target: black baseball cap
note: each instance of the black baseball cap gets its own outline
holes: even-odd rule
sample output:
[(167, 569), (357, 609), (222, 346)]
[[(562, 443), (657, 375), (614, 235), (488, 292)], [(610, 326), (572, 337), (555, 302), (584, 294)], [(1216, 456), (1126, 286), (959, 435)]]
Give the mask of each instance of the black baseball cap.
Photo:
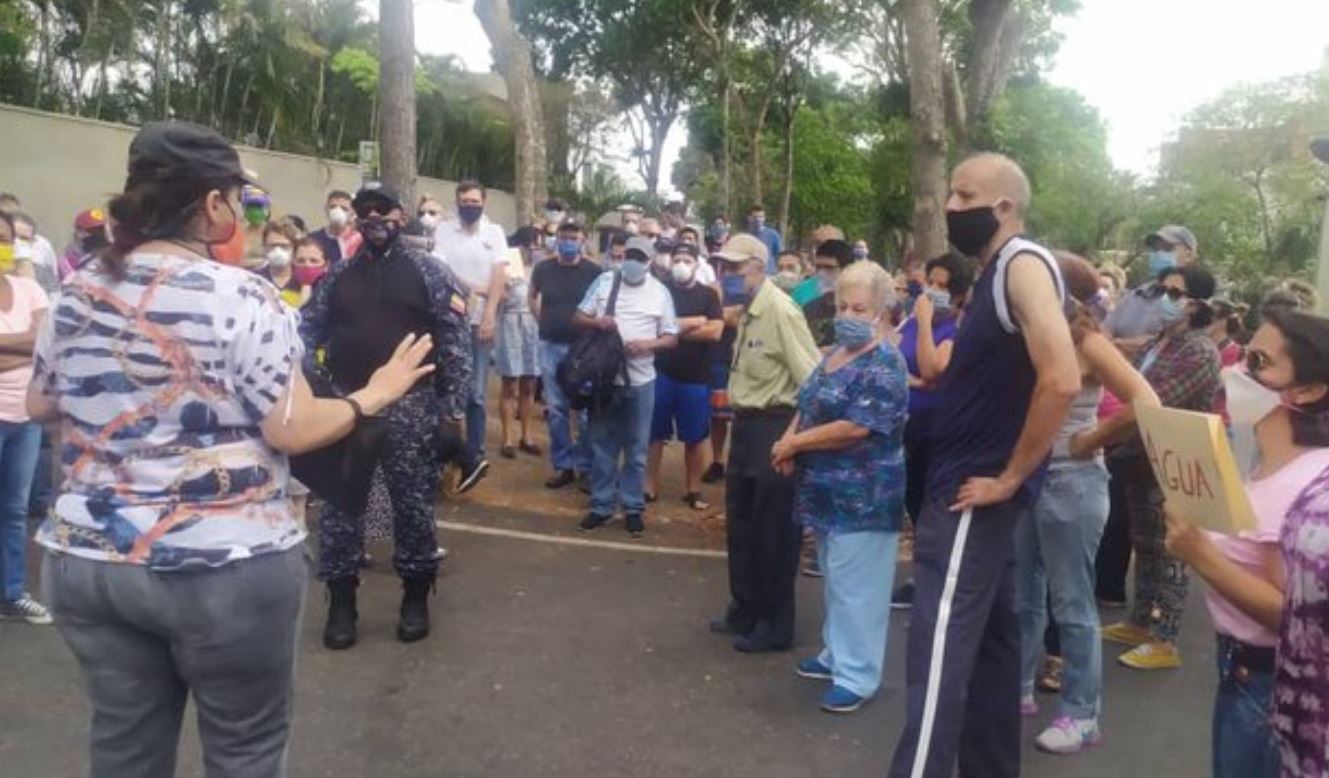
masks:
[(144, 124), (131, 143), (128, 152), (128, 176), (126, 187), (149, 181), (208, 180), (234, 180), (240, 184), (255, 184), (254, 177), (242, 167), (239, 155), (234, 146), (218, 133), (210, 128), (184, 121), (164, 121)]
[(396, 208), (404, 208), (396, 193), (380, 181), (368, 181), (357, 192), (352, 202), (352, 207), (358, 217), (364, 218), (365, 214), (362, 210), (374, 204), (386, 205), (390, 210)]
[(672, 256), (686, 255), (694, 259), (700, 259), (700, 251), (698, 247), (692, 244), (686, 243), (678, 243), (673, 249)]

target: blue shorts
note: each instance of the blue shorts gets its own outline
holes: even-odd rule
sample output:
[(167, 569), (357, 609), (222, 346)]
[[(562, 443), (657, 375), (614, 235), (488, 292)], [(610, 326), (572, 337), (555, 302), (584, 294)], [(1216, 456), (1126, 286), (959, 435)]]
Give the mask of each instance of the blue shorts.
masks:
[(710, 435), (711, 404), (709, 387), (704, 384), (686, 384), (675, 381), (659, 373), (655, 382), (655, 402), (651, 432), (651, 443), (673, 440), (676, 430), (678, 439), (686, 445), (693, 445), (704, 441)]

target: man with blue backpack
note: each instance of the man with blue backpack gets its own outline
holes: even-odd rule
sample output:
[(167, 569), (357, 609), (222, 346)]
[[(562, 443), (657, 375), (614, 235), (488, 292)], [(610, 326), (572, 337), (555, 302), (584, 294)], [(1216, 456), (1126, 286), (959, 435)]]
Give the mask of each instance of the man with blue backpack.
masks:
[[(656, 253), (653, 241), (645, 238), (628, 239), (622, 268), (601, 275), (585, 296), (576, 313), (575, 322), (587, 333), (585, 345), (596, 344), (592, 349), (573, 347), (589, 361), (618, 362), (612, 339), (588, 337), (594, 333), (616, 333), (623, 351), (616, 378), (600, 375), (582, 392), (589, 407), (589, 433), (592, 452), (590, 512), (579, 525), (584, 530), (594, 530), (613, 518), (617, 507), (622, 506), (627, 531), (637, 538), (644, 530), (644, 482), (651, 422), (654, 408), (655, 352), (677, 346), (679, 329), (669, 289), (651, 276), (648, 269)], [(572, 365), (565, 365), (560, 384), (567, 376)]]

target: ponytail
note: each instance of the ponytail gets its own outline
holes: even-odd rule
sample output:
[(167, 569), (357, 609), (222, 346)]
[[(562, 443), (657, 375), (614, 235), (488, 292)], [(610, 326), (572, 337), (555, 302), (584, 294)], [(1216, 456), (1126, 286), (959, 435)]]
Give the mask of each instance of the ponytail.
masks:
[(188, 223), (208, 193), (215, 190), (226, 192), (241, 186), (238, 180), (175, 179), (137, 181), (127, 180), (124, 192), (111, 199), (107, 207), (113, 240), (99, 255), (101, 269), (113, 279), (122, 280), (125, 274), (128, 255), (140, 245), (151, 240), (167, 238), (188, 239)]

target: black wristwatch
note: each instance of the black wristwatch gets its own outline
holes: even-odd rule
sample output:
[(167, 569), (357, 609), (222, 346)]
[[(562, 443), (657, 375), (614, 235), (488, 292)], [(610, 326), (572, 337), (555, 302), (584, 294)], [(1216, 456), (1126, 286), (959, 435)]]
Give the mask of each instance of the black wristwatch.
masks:
[(349, 395), (341, 398), (342, 399), (351, 406), (355, 415), (355, 421), (358, 422), (366, 417), (366, 415), (360, 403)]

